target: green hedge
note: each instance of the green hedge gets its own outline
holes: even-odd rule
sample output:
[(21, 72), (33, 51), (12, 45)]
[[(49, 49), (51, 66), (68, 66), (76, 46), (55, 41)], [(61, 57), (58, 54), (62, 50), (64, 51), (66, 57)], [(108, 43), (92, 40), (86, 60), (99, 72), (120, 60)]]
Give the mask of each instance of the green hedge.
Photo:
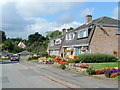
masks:
[(105, 62), (114, 62), (118, 60), (115, 56), (103, 54), (81, 54), (83, 55), (79, 55), (78, 57), (79, 58), (75, 60), (75, 62), (79, 62), (92, 63)]

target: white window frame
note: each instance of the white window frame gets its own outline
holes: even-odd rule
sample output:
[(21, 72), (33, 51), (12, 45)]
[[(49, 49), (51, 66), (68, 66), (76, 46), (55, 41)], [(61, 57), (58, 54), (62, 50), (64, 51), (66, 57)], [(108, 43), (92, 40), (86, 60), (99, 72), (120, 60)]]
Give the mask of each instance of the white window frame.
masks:
[[(78, 31), (78, 38), (81, 38), (88, 37), (88, 29), (85, 29)], [(80, 36), (80, 33), (82, 33), (82, 36)], [(85, 33), (86, 31), (86, 35)], [(84, 33), (84, 31), (85, 31), (85, 32)]]
[[(61, 39), (59, 38), (57, 39), (55, 39), (55, 45), (57, 45), (61, 44)], [(59, 42), (59, 43), (58, 44), (58, 42)]]
[[(69, 33), (67, 34), (66, 35), (66, 40), (73, 40), (75, 36), (75, 34), (73, 33)], [(73, 35), (73, 38), (70, 36)]]
[(54, 40), (51, 40), (50, 42), (50, 46), (54, 46)]

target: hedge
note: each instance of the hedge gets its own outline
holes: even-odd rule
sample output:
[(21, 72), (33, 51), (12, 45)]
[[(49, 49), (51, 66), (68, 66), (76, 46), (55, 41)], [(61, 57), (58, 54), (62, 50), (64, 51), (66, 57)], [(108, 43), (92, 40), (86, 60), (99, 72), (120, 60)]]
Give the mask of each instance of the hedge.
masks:
[(79, 62), (92, 63), (105, 62), (114, 62), (118, 60), (115, 56), (111, 55), (101, 54), (81, 54), (83, 55), (79, 55), (77, 59), (76, 58), (75, 62)]

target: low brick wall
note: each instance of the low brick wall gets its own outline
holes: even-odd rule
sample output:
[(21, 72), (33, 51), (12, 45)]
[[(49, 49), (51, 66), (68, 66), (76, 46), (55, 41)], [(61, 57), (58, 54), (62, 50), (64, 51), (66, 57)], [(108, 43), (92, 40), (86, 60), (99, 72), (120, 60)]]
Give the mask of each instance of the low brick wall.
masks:
[[(77, 67), (72, 66), (74, 65), (65, 65), (66, 67), (66, 69), (71, 70), (73, 70), (79, 72), (86, 72), (87, 70), (88, 69)], [(54, 62), (54, 66), (59, 67), (60, 67), (60, 63)]]

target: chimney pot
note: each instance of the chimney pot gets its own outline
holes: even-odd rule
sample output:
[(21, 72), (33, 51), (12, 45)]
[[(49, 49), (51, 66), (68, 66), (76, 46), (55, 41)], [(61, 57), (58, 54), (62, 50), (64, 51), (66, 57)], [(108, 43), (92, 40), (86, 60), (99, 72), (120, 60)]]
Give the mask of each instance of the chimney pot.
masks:
[(64, 29), (66, 28), (62, 29), (62, 35), (66, 34), (66, 29)]
[(86, 23), (90, 23), (88, 22), (92, 21), (92, 15), (87, 15), (86, 18)]

